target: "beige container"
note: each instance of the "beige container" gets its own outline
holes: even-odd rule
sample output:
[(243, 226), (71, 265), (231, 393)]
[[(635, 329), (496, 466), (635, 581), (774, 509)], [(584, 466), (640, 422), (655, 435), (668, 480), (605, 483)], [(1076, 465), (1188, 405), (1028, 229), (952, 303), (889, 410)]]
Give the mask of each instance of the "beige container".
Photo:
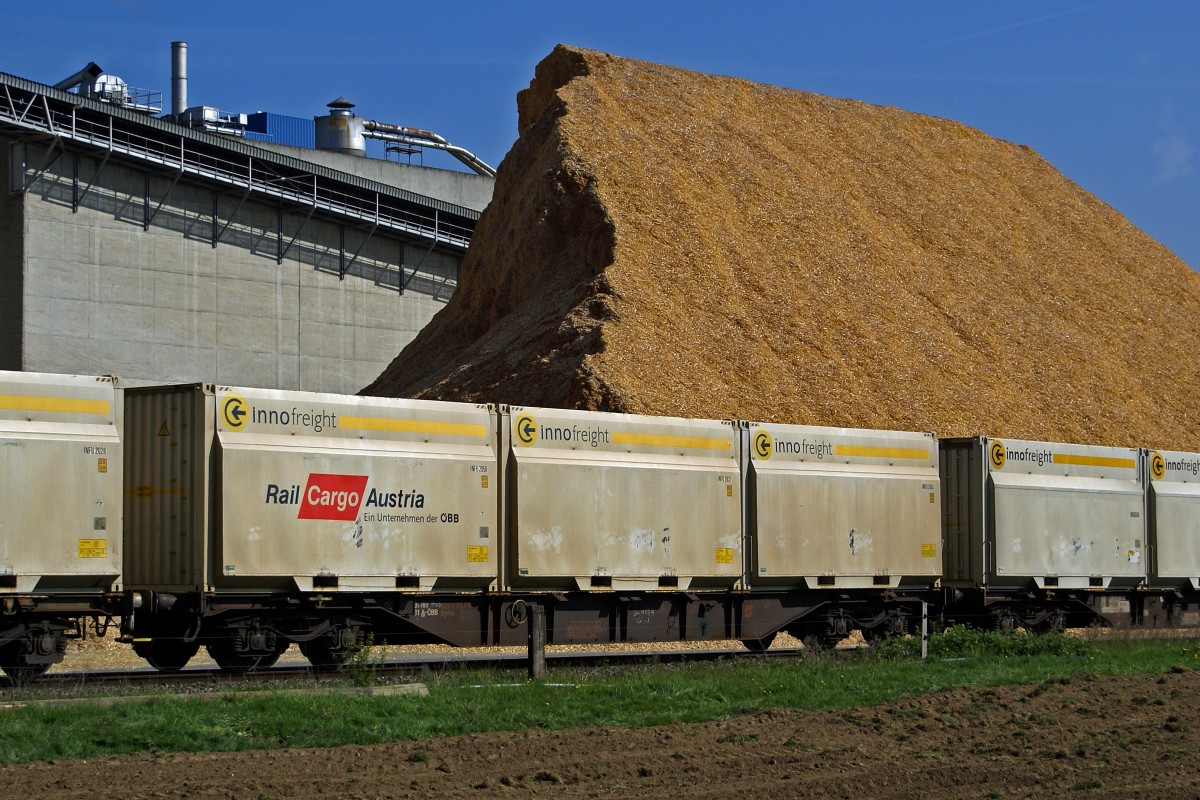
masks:
[(756, 547), (751, 570), (754, 588), (806, 586), (813, 589), (835, 589), (932, 585), (940, 575), (940, 498), (937, 442), (933, 434), (748, 423), (745, 430), (749, 448), (747, 492), (748, 520)]
[(122, 490), (122, 394), (114, 378), (0, 371), (0, 595), (36, 592), (93, 593), (117, 588), (121, 572)]
[(944, 529), (946, 540), (946, 580), (952, 583), (969, 586), (1063, 588), (1100, 588), (1141, 585), (1146, 579), (1144, 493), (1141, 452), (1135, 449), (987, 438), (942, 441), (943, 490), (946, 494)]
[(130, 477), (128, 520), (131, 585), (161, 586), (175, 590), (437, 590), (489, 586), (497, 579), (497, 494), (494, 416), (487, 406), (194, 385), (131, 390), (128, 400), (130, 437), (142, 461)]
[(741, 485), (737, 459), (737, 430), (728, 422), (516, 407), (502, 410), (501, 429), (505, 436), (508, 533), (510, 538), (508, 574), (514, 587), (597, 590), (679, 589), (735, 586), (742, 575)]
[(1152, 584), (1157, 587), (1183, 587), (1200, 588), (1200, 453), (1169, 451), (1147, 451), (1145, 455), (1148, 474), (1147, 508), (1152, 550), (1151, 569)]

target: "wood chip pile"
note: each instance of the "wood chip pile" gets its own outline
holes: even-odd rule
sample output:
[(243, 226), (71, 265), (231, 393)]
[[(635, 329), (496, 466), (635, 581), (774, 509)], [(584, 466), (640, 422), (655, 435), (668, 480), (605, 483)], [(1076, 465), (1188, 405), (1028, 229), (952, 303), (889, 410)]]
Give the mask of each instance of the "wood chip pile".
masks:
[(1035, 152), (948, 120), (559, 46), (538, 67), (530, 87), (518, 96), (520, 137), (500, 167), (493, 201), (480, 220), (453, 299), (364, 393), (683, 416), (936, 431), (942, 437), (974, 434), (1200, 451), (1200, 284), (1200, 275), (1109, 207), (1064, 177)]

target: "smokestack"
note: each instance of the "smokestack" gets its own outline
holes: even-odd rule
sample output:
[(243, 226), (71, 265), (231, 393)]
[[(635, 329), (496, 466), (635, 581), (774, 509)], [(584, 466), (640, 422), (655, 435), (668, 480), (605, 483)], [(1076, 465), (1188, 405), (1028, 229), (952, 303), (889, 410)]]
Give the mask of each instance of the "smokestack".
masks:
[(172, 115), (181, 115), (187, 107), (187, 42), (177, 41), (171, 43), (172, 53)]
[(53, 88), (61, 90), (67, 91), (80, 85), (85, 82), (94, 82), (104, 71), (94, 62), (89, 62), (87, 66), (71, 76), (55, 84)]

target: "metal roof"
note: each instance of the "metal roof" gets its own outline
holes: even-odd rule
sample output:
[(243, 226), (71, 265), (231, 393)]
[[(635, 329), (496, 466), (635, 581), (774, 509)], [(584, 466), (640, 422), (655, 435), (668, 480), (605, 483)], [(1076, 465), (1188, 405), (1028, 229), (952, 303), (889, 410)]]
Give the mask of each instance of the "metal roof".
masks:
[(480, 212), (266, 149), (227, 135), (196, 130), (0, 72), (0, 129), (34, 134), (56, 146), (69, 142), (81, 148), (156, 171), (183, 174), (192, 180), (306, 208), (323, 217), (369, 225), (408, 238), (423, 240), (435, 247), (461, 253), (466, 249)]

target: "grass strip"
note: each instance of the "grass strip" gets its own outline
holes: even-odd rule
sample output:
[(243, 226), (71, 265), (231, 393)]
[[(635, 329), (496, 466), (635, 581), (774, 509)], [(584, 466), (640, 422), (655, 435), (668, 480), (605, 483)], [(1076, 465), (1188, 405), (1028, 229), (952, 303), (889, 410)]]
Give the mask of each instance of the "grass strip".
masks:
[(1087, 643), (1052, 637), (981, 639), (936, 644), (930, 662), (913, 661), (901, 646), (881, 648), (860, 662), (828, 657), (799, 662), (781, 662), (762, 659), (581, 670), (552, 670), (544, 681), (514, 682), (511, 674), (456, 671), (426, 677), (427, 696), (364, 696), (351, 693), (294, 694), (275, 690), (225, 693), (205, 703), (175, 695), (107, 708), (96, 702), (68, 708), (28, 707), (0, 711), (0, 762), (91, 758), (99, 755), (141, 752), (194, 752), (367, 744), (494, 731), (663, 725), (726, 718), (773, 708), (820, 710), (868, 706), (953, 687), (1032, 683), (1079, 674), (1157, 674), (1173, 668), (1200, 668), (1200, 648), (1195, 640), (1128, 640)]

